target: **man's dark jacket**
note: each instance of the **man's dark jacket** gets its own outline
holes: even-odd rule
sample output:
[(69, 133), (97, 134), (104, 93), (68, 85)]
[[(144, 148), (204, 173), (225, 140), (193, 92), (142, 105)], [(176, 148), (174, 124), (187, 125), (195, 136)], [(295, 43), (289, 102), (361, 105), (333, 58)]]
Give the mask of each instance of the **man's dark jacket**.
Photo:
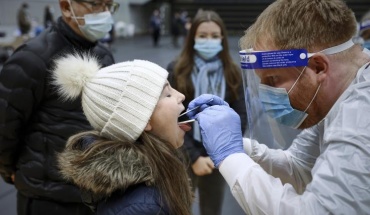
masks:
[(67, 140), (72, 134), (91, 129), (82, 111), (80, 98), (72, 101), (63, 101), (56, 92), (55, 87), (51, 83), (51, 72), (54, 59), (64, 54), (76, 52), (85, 52), (93, 53), (99, 57), (100, 62), (103, 67), (113, 64), (114, 60), (112, 55), (105, 47), (100, 44), (90, 42), (77, 35), (60, 17), (57, 24), (47, 29), (38, 36), (18, 48), (5, 64), (0, 74), (0, 173), (6, 182), (12, 183), (10, 176), (15, 171), (15, 185), (18, 191), (31, 198), (52, 199), (63, 202), (82, 202), (78, 188), (66, 182), (62, 179), (57, 167), (56, 154), (63, 150)]

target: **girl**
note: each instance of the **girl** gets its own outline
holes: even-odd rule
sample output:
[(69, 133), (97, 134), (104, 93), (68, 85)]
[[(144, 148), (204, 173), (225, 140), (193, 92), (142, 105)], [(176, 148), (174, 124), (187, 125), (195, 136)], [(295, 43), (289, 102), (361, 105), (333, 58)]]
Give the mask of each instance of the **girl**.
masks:
[(185, 124), (178, 124), (178, 118), (184, 107), (182, 103), (185, 99), (184, 95), (173, 89), (167, 81), (168, 71), (155, 64), (147, 61), (139, 60), (119, 63), (100, 69), (96, 59), (91, 56), (74, 54), (63, 57), (56, 61), (54, 73), (54, 83), (57, 87), (59, 94), (68, 100), (75, 99), (81, 95), (82, 99), (82, 109), (94, 130), (76, 134), (69, 139), (66, 148), (58, 155), (61, 174), (68, 180), (80, 187), (84, 192), (84, 199), (89, 199), (89, 205), (95, 207), (99, 215), (110, 214), (124, 215), (137, 214), (171, 214), (190, 215), (192, 195), (185, 167), (177, 150), (183, 143), (185, 132), (192, 128)]
[[(222, 20), (218, 14), (213, 11), (200, 10), (195, 17), (192, 24), (183, 49), (179, 57), (168, 66), (169, 78), (171, 85), (185, 95), (186, 99), (184, 103), (186, 107), (192, 99), (200, 95), (205, 93), (217, 95), (227, 101), (230, 105), (240, 116), (242, 121), (242, 126), (246, 125), (246, 110), (245, 106), (241, 75), (239, 68), (233, 61), (229, 52), (226, 30)], [(217, 169), (214, 169), (214, 165), (202, 145), (200, 131), (195, 121), (192, 131), (187, 133), (185, 139), (185, 148), (191, 164), (190, 174), (192, 178), (193, 189), (199, 188), (200, 206), (200, 210), (202, 215), (210, 214), (214, 215), (221, 214), (225, 181)]]

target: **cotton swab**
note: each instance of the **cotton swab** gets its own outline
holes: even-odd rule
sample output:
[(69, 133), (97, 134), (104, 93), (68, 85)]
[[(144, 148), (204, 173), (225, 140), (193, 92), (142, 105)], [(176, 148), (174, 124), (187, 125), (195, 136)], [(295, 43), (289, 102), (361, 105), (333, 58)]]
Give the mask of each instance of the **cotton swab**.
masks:
[[(194, 107), (194, 108), (187, 111), (179, 115), (179, 117), (180, 117), (186, 114), (199, 108), (200, 106), (201, 105)], [(213, 99), (213, 98), (209, 100), (206, 104), (214, 100)]]
[(192, 120), (181, 121), (183, 122), (178, 122), (178, 124), (183, 124), (193, 122), (196, 120), (194, 119), (190, 119)]

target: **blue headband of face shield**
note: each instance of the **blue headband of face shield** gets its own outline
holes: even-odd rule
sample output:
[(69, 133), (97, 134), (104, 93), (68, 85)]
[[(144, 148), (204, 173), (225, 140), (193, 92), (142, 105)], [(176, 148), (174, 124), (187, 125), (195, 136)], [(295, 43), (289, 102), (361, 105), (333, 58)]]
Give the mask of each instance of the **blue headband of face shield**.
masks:
[[(307, 53), (307, 50), (303, 49), (268, 51), (255, 51), (250, 49), (240, 52), (241, 62), (241, 66), (243, 70), (265, 69), (293, 67), (304, 67), (299, 76), (289, 91), (289, 92), (284, 88), (276, 88), (261, 84), (259, 86), (258, 94), (264, 110), (268, 115), (279, 123), (294, 128), (298, 128), (307, 117), (308, 115), (306, 112), (315, 98), (321, 85), (317, 89), (312, 99), (304, 111), (297, 110), (292, 107), (289, 98), (289, 93), (298, 81), (308, 64), (308, 59), (317, 53)], [(328, 55), (344, 51), (354, 45), (352, 39), (342, 44), (321, 51), (319, 52)], [(247, 73), (252, 71), (243, 71)]]
[(315, 53), (309, 53), (304, 49), (279, 50), (273, 51), (255, 51), (253, 48), (245, 50), (240, 51), (239, 53), (241, 60), (241, 69), (261, 69), (278, 68), (297, 67), (308, 66), (308, 59), (317, 53), (322, 53), (326, 55), (330, 55), (338, 53), (348, 49), (354, 45), (351, 37), (351, 39), (343, 43), (333, 47), (331, 47)]

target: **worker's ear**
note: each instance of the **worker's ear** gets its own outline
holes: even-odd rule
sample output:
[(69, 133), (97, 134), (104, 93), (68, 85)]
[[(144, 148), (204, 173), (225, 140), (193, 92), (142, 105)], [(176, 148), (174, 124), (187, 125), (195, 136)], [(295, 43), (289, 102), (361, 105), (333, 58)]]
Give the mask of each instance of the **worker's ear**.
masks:
[(69, 0), (59, 0), (59, 3), (62, 15), (65, 19), (70, 19), (72, 17), (71, 6), (69, 2), (67, 1)]
[(320, 53), (316, 53), (316, 54), (312, 56), (309, 60), (308, 65), (309, 68), (314, 71), (317, 76), (317, 79), (319, 83), (321, 83), (328, 77), (329, 71), (330, 73), (329, 66), (329, 61), (328, 57), (324, 54)]

